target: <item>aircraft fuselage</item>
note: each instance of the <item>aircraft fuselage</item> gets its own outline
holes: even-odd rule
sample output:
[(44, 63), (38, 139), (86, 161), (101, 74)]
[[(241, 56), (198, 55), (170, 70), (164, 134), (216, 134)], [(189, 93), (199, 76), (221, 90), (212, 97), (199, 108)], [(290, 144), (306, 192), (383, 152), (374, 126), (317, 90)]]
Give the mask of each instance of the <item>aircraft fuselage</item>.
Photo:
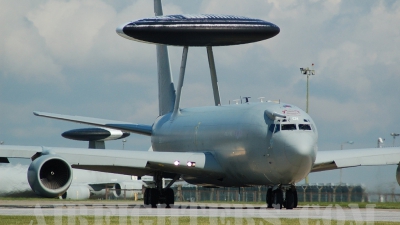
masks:
[[(218, 186), (237, 186), (260, 185), (293, 184), (301, 180), (309, 173), (316, 158), (318, 134), (315, 125), (310, 116), (296, 106), (282, 103), (268, 102), (249, 103), (234, 105), (203, 107), (181, 109), (178, 115), (167, 114), (159, 117), (153, 125), (152, 146), (154, 151), (179, 152), (195, 151), (200, 152), (211, 152), (225, 171), (226, 178), (218, 180), (203, 179), (200, 177), (182, 177), (188, 182), (201, 185)], [(267, 115), (266, 111), (279, 113), (286, 116), (272, 118)]]

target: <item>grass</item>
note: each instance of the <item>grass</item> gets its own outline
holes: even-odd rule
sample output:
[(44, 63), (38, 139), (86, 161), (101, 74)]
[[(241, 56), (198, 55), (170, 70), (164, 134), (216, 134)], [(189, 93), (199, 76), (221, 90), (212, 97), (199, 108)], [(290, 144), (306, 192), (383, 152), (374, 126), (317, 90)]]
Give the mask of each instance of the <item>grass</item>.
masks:
[[(295, 219), (282, 219), (271, 221), (261, 218), (235, 218), (231, 217), (223, 218), (218, 218), (198, 217), (194, 219), (189, 217), (165, 217), (145, 216), (124, 218), (124, 216), (120, 222), (120, 218), (115, 216), (105, 217), (84, 216), (76, 217), (62, 217), (55, 218), (51, 216), (37, 219), (35, 216), (0, 216), (0, 225), (27, 224), (35, 225), (50, 224), (104, 224), (141, 224), (145, 225), (150, 224), (165, 224), (169, 225), (178, 224), (196, 224), (200, 225), (211, 224), (250, 224), (280, 224), (284, 225), (309, 224), (313, 225), (326, 224), (333, 224), (331, 225), (343, 224), (347, 225), (354, 224), (364, 224), (363, 222), (347, 221), (344, 222), (335, 220), (309, 219), (305, 220)], [(398, 222), (373, 222), (377, 225), (393, 225), (398, 224)]]

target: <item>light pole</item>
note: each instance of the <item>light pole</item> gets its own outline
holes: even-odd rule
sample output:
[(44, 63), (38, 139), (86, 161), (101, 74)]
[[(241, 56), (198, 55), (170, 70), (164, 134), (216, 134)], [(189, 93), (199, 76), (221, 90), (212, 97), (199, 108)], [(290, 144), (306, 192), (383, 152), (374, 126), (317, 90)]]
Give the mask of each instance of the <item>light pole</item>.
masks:
[(309, 107), (309, 76), (311, 75), (315, 75), (315, 70), (313, 69), (314, 65), (313, 63), (312, 65), (312, 69), (306, 68), (300, 68), (300, 70), (302, 74), (307, 76), (307, 86), (306, 103), (306, 113), (310, 112), (308, 111)]
[(343, 145), (346, 144), (352, 144), (355, 142), (353, 141), (347, 141), (342, 143), (341, 144), (341, 150), (343, 150)]
[(123, 144), (123, 149), (124, 151), (124, 147), (126, 140), (127, 139), (124, 139), (122, 140)]
[[(309, 76), (311, 75), (315, 75), (315, 70), (313, 69), (314, 65), (312, 62), (312, 67), (311, 71), (308, 67), (306, 68), (300, 68), (300, 70), (302, 74), (307, 76), (307, 84), (306, 103), (306, 112), (308, 115), (309, 111), (309, 80)], [(308, 184), (309, 182), (308, 174), (305, 178), (305, 183)]]
[[(343, 145), (346, 144), (352, 144), (355, 142), (353, 141), (344, 141), (346, 142), (342, 142), (341, 145), (341, 150), (343, 150)], [(340, 186), (342, 183), (342, 169), (340, 169)]]
[(393, 148), (395, 145), (395, 138), (400, 135), (400, 134), (396, 133), (392, 133), (390, 134), (393, 138)]

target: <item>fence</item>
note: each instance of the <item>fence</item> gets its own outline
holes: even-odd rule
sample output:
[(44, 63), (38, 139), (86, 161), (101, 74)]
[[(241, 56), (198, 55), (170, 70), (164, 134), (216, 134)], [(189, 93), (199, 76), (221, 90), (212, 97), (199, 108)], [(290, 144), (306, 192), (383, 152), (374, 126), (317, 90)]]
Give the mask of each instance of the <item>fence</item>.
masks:
[[(299, 202), (400, 202), (400, 194), (390, 193), (368, 193), (363, 185), (357, 185), (313, 184), (308, 185), (296, 186)], [(265, 202), (266, 198), (267, 186), (242, 187), (219, 188), (207, 188), (196, 186), (183, 186), (179, 185), (173, 187), (175, 195), (175, 201), (184, 202), (210, 202), (208, 201), (217, 202)], [(118, 197), (110, 194), (106, 195), (106, 199), (133, 199), (132, 194), (129, 195), (121, 193), (132, 193), (132, 190), (126, 190), (122, 189), (117, 191), (122, 194)], [(136, 199), (142, 199), (142, 193), (138, 193)], [(115, 189), (110, 189), (105, 193), (113, 193)]]

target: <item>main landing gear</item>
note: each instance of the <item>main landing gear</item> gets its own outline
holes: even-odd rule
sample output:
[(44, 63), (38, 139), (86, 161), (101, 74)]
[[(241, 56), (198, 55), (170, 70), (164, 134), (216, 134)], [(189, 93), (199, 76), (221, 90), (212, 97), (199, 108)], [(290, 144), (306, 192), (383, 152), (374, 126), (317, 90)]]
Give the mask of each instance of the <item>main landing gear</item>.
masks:
[(175, 200), (174, 191), (170, 188), (173, 183), (180, 177), (179, 175), (175, 176), (173, 180), (164, 188), (163, 189), (162, 178), (162, 173), (155, 173), (154, 178), (156, 188), (146, 188), (144, 194), (144, 205), (151, 205), (152, 208), (157, 208), (157, 204), (165, 204), (167, 209), (172, 207), (169, 205), (173, 205)]
[[(289, 185), (291, 186), (283, 186), (269, 187), (267, 191), (266, 199), (267, 207), (268, 208), (282, 209), (284, 206), (286, 209), (290, 209), (297, 208), (298, 203), (297, 192), (297, 191), (294, 185)], [(285, 191), (285, 196), (284, 194)]]

